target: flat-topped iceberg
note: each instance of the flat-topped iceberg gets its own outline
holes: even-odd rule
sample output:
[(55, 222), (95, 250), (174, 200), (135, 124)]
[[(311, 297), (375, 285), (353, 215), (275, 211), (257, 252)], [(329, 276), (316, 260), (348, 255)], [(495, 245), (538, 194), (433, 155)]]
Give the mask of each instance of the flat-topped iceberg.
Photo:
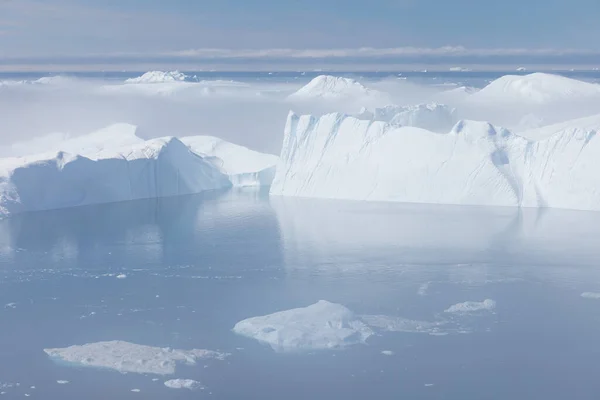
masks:
[(351, 311), (342, 305), (322, 300), (307, 307), (277, 312), (273, 314), (251, 318), (238, 322), (232, 330), (236, 333), (269, 345), (276, 351), (283, 352), (291, 352), (313, 350), (337, 349), (356, 344), (363, 343), (373, 334), (372, 330)]
[(212, 359), (223, 360), (230, 354), (200, 349), (184, 350), (147, 346), (121, 341), (108, 341), (71, 346), (66, 348), (55, 348), (43, 349), (47, 355), (61, 361), (87, 367), (103, 368), (115, 370), (122, 373), (131, 373), (165, 375), (175, 374), (177, 364), (195, 365), (198, 360), (205, 359)]
[[(146, 140), (136, 136), (136, 127), (128, 124), (118, 124), (94, 133), (56, 143), (40, 140), (38, 144), (29, 143), (30, 147), (40, 149), (45, 143), (47, 152), (30, 155), (0, 159), (0, 216), (21, 212), (62, 208), (92, 204), (200, 193), (209, 190), (223, 189), (234, 186), (250, 186), (269, 185), (274, 175), (274, 167), (277, 157), (260, 153), (211, 137), (198, 136), (185, 138), (185, 143), (174, 137), (168, 137)], [(18, 150), (23, 150), (28, 145), (12, 145)]]
[[(302, 116), (290, 113), (285, 130), (282, 151), (275, 178), (271, 187), (271, 195), (385, 201), (474, 205), (540, 207), (600, 210), (600, 175), (594, 172), (600, 168), (600, 140), (591, 126), (600, 126), (600, 115), (544, 128), (542, 133), (529, 132), (529, 139), (485, 122), (460, 121), (450, 132), (442, 134), (412, 127), (399, 127), (382, 122), (363, 120), (337, 113), (320, 117)], [(588, 129), (569, 129), (581, 125)], [(594, 125), (590, 118), (599, 123)]]

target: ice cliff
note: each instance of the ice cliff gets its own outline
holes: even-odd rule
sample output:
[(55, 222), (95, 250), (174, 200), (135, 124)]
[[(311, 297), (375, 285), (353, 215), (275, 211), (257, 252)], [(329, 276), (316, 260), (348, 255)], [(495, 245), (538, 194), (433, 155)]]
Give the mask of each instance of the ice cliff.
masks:
[(337, 113), (325, 115), (319, 118), (290, 113), (286, 124), (282, 152), (270, 193), (274, 195), (383, 201), (504, 206), (549, 207), (592, 210), (600, 210), (600, 176), (596, 172), (600, 166), (600, 140), (596, 135), (600, 127), (600, 116), (576, 120), (528, 133), (527, 138), (484, 122), (460, 121), (447, 133), (440, 134), (414, 127), (398, 127), (384, 122), (363, 120)]
[(385, 107), (375, 108), (373, 111), (363, 108), (358, 116), (359, 119), (369, 119), (379, 121), (387, 122), (392, 125), (405, 126), (410, 126), (422, 128), (437, 132), (440, 131), (448, 131), (457, 122), (455, 109), (442, 104), (432, 103), (427, 104), (421, 104), (413, 106), (405, 106), (389, 105)]

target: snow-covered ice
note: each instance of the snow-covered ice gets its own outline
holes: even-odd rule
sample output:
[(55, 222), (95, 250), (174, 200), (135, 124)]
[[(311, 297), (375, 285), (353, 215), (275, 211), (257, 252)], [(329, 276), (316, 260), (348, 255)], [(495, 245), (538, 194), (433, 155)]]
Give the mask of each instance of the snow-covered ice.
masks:
[(291, 352), (312, 350), (335, 349), (351, 345), (363, 343), (373, 334), (372, 330), (351, 311), (342, 305), (322, 300), (307, 307), (277, 312), (273, 314), (251, 318), (238, 322), (233, 329), (235, 333), (255, 339), (260, 342), (270, 345), (274, 350), (282, 352)]
[(197, 381), (189, 379), (173, 379), (165, 382), (164, 383), (165, 386), (172, 389), (184, 389), (193, 390), (204, 389), (201, 383)]
[(319, 98), (326, 99), (339, 99), (355, 97), (359, 98), (369, 96), (381, 96), (380, 92), (368, 88), (359, 82), (353, 79), (328, 75), (319, 75), (313, 79), (307, 84), (288, 97), (290, 99), (299, 100), (303, 100)]
[(66, 380), (57, 380), (56, 383), (61, 385), (65, 385), (70, 383), (70, 381)]
[(125, 274), (120, 274), (115, 277), (118, 279), (126, 279), (127, 277), (127, 275)]
[[(376, 121), (362, 120), (339, 113), (329, 114), (317, 118), (309, 115), (299, 116), (290, 112), (285, 129), (282, 151), (271, 190), (272, 195), (383, 201), (472, 205), (546, 207), (592, 210), (600, 210), (600, 176), (594, 172), (600, 168), (600, 140), (596, 134), (600, 128), (600, 115), (589, 117), (542, 128), (537, 132), (528, 132), (526, 137), (488, 123), (464, 120), (458, 122), (450, 132), (441, 134), (413, 127), (399, 127)], [(579, 126), (584, 129), (572, 129)]]
[(581, 294), (581, 297), (589, 299), (600, 299), (600, 293), (596, 292), (585, 292)]
[(187, 77), (186, 75), (178, 71), (149, 71), (138, 77), (125, 80), (125, 83), (133, 84), (138, 83), (154, 83), (177, 82), (184, 81)]
[(496, 302), (491, 299), (487, 299), (481, 302), (470, 301), (459, 303), (452, 306), (445, 310), (446, 313), (450, 313), (463, 314), (481, 311), (490, 311), (494, 310), (496, 306)]
[(389, 350), (385, 350), (381, 351), (381, 354), (388, 356), (390, 356), (394, 355), (394, 352)]
[(183, 350), (147, 346), (121, 341), (108, 341), (80, 345), (76, 345), (65, 348), (44, 349), (45, 353), (51, 357), (66, 362), (87, 367), (91, 367), (112, 369), (122, 373), (130, 373), (168, 375), (175, 373), (177, 364), (195, 365), (198, 360), (205, 359), (212, 359), (223, 360), (230, 354), (201, 349)]
[(30, 148), (37, 151), (46, 146), (45, 152), (41, 153), (0, 159), (0, 216), (26, 211), (42, 210), (136, 199), (198, 193), (203, 191), (227, 188), (233, 186), (257, 186), (270, 184), (274, 174), (274, 166), (278, 158), (272, 155), (264, 154), (211, 137), (203, 136), (186, 137), (182, 140), (172, 137), (144, 140), (136, 135), (136, 127), (128, 124), (117, 124), (87, 135), (67, 139), (57, 143), (46, 141), (17, 145), (16, 149)]

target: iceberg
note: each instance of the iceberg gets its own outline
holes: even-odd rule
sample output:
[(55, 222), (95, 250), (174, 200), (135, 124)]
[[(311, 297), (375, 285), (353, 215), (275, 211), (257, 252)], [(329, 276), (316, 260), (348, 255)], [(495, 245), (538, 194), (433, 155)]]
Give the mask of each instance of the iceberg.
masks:
[(299, 308), (278, 312), (264, 316), (250, 318), (239, 322), (234, 326), (233, 331), (240, 335), (248, 337), (269, 345), (277, 352), (293, 352), (342, 348), (351, 345), (363, 343), (373, 334), (372, 330), (351, 311), (342, 305), (322, 300), (305, 308)]
[(313, 79), (307, 84), (287, 97), (287, 100), (298, 103), (309, 102), (317, 100), (330, 102), (333, 101), (354, 101), (366, 103), (372, 105), (382, 105), (390, 103), (389, 96), (383, 92), (368, 88), (359, 82), (353, 79), (328, 75), (320, 75)]
[(379, 121), (387, 122), (392, 125), (417, 127), (436, 132), (446, 132), (452, 128), (457, 122), (455, 109), (446, 105), (433, 103), (421, 104), (413, 106), (405, 106), (389, 105), (385, 107), (375, 108), (373, 111), (363, 108), (358, 116), (359, 119), (369, 119)]
[(178, 71), (172, 71), (168, 72), (162, 71), (149, 71), (138, 77), (127, 79), (126, 78), (125, 83), (131, 84), (144, 83), (155, 83), (176, 82), (180, 82), (184, 81), (188, 76)]
[[(272, 195), (361, 200), (445, 204), (561, 208), (587, 210), (600, 210), (600, 176), (594, 172), (600, 168), (600, 140), (596, 134), (600, 125), (600, 115), (543, 128), (538, 132), (529, 132), (527, 138), (486, 122), (460, 120), (450, 132), (442, 134), (414, 127), (399, 127), (383, 122), (362, 120), (339, 113), (328, 114), (318, 118), (309, 115), (299, 116), (291, 112), (288, 116), (281, 155), (270, 191)], [(585, 129), (571, 129), (580, 126)]]
[[(135, 125), (117, 124), (96, 132), (57, 143), (42, 140), (30, 146), (39, 150), (42, 144), (48, 145), (45, 153), (0, 159), (0, 216), (29, 211), (34, 211), (129, 200), (191, 194), (237, 186), (269, 185), (273, 177), (277, 157), (256, 152), (212, 137), (198, 136), (185, 138), (185, 143), (176, 137), (167, 137), (145, 140), (137, 136)], [(21, 152), (27, 145), (12, 145)]]
[(170, 375), (175, 373), (178, 364), (195, 365), (198, 360), (209, 359), (224, 360), (230, 354), (201, 349), (182, 350), (141, 345), (122, 341), (108, 341), (71, 346), (66, 348), (55, 348), (43, 349), (47, 355), (61, 361), (87, 367), (103, 368), (115, 370), (122, 373), (130, 373), (164, 375)]
[(556, 75), (544, 73), (533, 73), (525, 75), (508, 75), (498, 78), (476, 93), (472, 94), (468, 99), (474, 103), (505, 103), (509, 104), (514, 102), (535, 105), (542, 105), (558, 101), (579, 100), (587, 98), (600, 96), (600, 85)]

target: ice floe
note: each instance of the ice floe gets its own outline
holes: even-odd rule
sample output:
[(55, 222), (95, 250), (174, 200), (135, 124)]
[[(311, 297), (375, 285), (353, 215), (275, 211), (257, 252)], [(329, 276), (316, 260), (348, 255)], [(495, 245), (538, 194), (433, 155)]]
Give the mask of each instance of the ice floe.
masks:
[(175, 373), (177, 364), (195, 365), (198, 360), (205, 359), (212, 359), (223, 360), (230, 354), (201, 349), (183, 350), (142, 345), (121, 341), (107, 341), (80, 345), (76, 345), (65, 348), (56, 348), (44, 349), (45, 353), (58, 360), (82, 366), (112, 369), (122, 373), (132, 373), (166, 375)]
[(201, 383), (197, 381), (189, 379), (172, 379), (174, 380), (169, 380), (163, 383), (165, 386), (172, 389), (182, 389), (195, 390), (204, 389)]
[(351, 311), (342, 305), (322, 300), (307, 307), (277, 312), (273, 314), (251, 318), (238, 322), (233, 329), (235, 333), (255, 339), (260, 342), (270, 345), (274, 350), (284, 352), (343, 348), (347, 346), (365, 342), (373, 333), (372, 329)]
[(476, 312), (481, 311), (491, 311), (495, 309), (496, 305), (495, 301), (491, 299), (487, 299), (481, 302), (471, 301), (456, 304), (452, 306), (445, 310), (446, 313), (456, 313), (460, 314)]

